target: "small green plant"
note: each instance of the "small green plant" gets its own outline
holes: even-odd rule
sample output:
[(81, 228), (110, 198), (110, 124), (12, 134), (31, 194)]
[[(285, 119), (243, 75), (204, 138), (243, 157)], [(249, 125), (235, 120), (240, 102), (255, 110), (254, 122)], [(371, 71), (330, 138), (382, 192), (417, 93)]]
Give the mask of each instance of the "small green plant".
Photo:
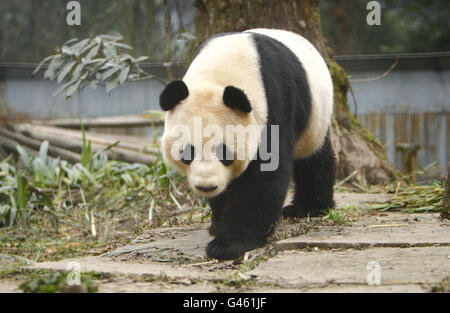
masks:
[(329, 209), (323, 212), (326, 214), (323, 218), (324, 221), (328, 221), (338, 225), (341, 225), (346, 224), (350, 222), (354, 219), (362, 215), (362, 214), (364, 210), (357, 206), (358, 205), (351, 204), (338, 208)]
[(238, 289), (251, 286), (256, 284), (256, 280), (255, 278), (241, 272), (233, 272), (235, 273), (229, 275), (227, 279), (221, 280), (217, 280), (216, 283), (220, 283), (226, 286)]
[(434, 293), (449, 293), (450, 291), (450, 276), (449, 276), (445, 278), (440, 282), (435, 285), (431, 286), (430, 291)]
[(342, 210), (333, 208), (331, 208), (323, 212), (326, 214), (323, 218), (324, 221), (329, 221), (335, 224), (341, 225), (344, 224), (348, 223), (350, 220), (344, 213)]
[(32, 274), (30, 278), (18, 287), (26, 293), (49, 293), (72, 292), (85, 292), (94, 293), (98, 291), (98, 287), (93, 282), (90, 276), (83, 273), (81, 273), (80, 278), (81, 285), (77, 286), (74, 288), (67, 284), (67, 278), (70, 273), (64, 272), (51, 272), (43, 275), (41, 274)]
[(14, 276), (16, 272), (20, 271), (20, 267), (23, 266), (27, 265), (27, 261), (24, 259), (20, 257), (13, 255), (6, 254), (2, 254), (1, 256), (0, 254), (0, 279), (12, 276)]

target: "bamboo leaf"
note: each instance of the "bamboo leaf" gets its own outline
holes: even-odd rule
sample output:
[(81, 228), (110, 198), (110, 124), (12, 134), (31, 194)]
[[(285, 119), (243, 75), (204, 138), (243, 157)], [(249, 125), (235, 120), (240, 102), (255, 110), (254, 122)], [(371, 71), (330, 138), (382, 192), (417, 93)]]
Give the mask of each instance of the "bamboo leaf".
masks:
[(55, 79), (56, 75), (56, 70), (58, 69), (62, 62), (59, 56), (57, 56), (53, 58), (49, 64), (47, 69), (44, 74), (44, 78), (47, 78), (51, 80)]
[(74, 61), (72, 61), (70, 62), (64, 66), (59, 75), (58, 74), (57, 83), (59, 84), (63, 81), (66, 76), (72, 69), (75, 66), (76, 62)]
[(130, 66), (125, 66), (124, 69), (123, 67), (119, 76), (119, 81), (121, 85), (125, 82), (127, 78), (130, 71)]
[(39, 156), (43, 163), (46, 163), (47, 157), (49, 142), (46, 140), (41, 143), (39, 152)]
[(106, 71), (102, 74), (102, 81), (104, 81), (108, 79), (110, 77), (115, 73), (121, 69), (121, 66), (119, 65), (116, 66)]
[(135, 59), (135, 63), (143, 62), (144, 61), (150, 58), (147, 56), (141, 56)]
[(53, 94), (54, 98), (56, 96), (67, 88), (71, 85), (77, 82), (75, 81), (68, 81), (70, 82), (65, 83), (58, 88)]
[(69, 40), (64, 43), (63, 46), (66, 46), (70, 44), (79, 40), (78, 38), (73, 38)]
[(71, 46), (70, 49), (72, 53), (72, 54), (76, 54), (80, 55), (81, 54), (80, 51), (88, 45), (91, 39), (90, 38), (86, 38)]
[(17, 144), (16, 148), (19, 154), (21, 159), (25, 166), (29, 166), (30, 162), (30, 158), (28, 153), (22, 146), (18, 145)]
[(119, 83), (119, 78), (117, 75), (116, 77), (108, 81), (106, 85), (106, 91), (107, 93), (111, 92), (114, 88), (116, 88)]
[(74, 81), (79, 79), (82, 71), (85, 65), (86, 64), (80, 63), (75, 67), (75, 68), (72, 74), (72, 80), (74, 80)]
[(100, 43), (97, 43), (96, 46), (95, 46), (90, 50), (86, 56), (86, 59), (89, 60), (90, 60), (96, 56), (97, 56), (98, 53), (101, 45), (101, 41)]
[(88, 169), (81, 164), (79, 163), (78, 162), (75, 166), (80, 169), (81, 172), (83, 172), (90, 182), (95, 185), (97, 183), (95, 179), (91, 173), (90, 173)]
[(116, 47), (124, 48), (125, 49), (131, 50), (134, 48), (129, 45), (123, 43), (117, 42), (112, 42), (112, 45)]
[(112, 31), (110, 32), (107, 33), (109, 34), (103, 34), (99, 36), (104, 39), (116, 41), (119, 40), (123, 40), (123, 36), (120, 33)]
[(21, 174), (17, 175), (17, 190), (16, 199), (18, 207), (21, 210), (25, 209), (26, 207), (28, 197), (28, 193), (27, 189), (28, 185), (26, 178), (22, 175)]
[(45, 62), (46, 62), (54, 58), (56, 56), (52, 55), (50, 56), (49, 56), (43, 59), (36, 68), (33, 72), (32, 74), (32, 78), (37, 72), (38, 74), (38, 72)]
[(96, 42), (92, 43), (91, 43), (80, 49), (79, 55), (82, 55), (91, 49), (98, 44), (94, 43)]

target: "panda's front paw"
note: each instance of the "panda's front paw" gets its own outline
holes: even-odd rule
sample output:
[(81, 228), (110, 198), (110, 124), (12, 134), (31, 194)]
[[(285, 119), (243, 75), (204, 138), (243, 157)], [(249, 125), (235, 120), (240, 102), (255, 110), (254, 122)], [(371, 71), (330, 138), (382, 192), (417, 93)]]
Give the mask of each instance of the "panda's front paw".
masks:
[(294, 205), (288, 205), (282, 209), (282, 216), (286, 218), (291, 218), (304, 217), (305, 215)]
[(307, 210), (300, 209), (294, 205), (288, 205), (282, 209), (282, 216), (286, 218), (297, 218), (312, 217), (316, 217), (324, 215), (325, 209), (315, 208), (310, 208)]
[(233, 260), (241, 256), (246, 252), (265, 245), (263, 241), (250, 241), (220, 240), (216, 238), (209, 242), (206, 248), (206, 252), (209, 258), (212, 258), (220, 260)]

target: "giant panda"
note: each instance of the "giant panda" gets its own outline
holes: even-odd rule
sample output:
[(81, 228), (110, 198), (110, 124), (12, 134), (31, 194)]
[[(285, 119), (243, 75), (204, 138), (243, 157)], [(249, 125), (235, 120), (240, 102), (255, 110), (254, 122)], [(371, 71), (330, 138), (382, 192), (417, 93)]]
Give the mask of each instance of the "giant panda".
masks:
[[(237, 258), (247, 251), (263, 246), (281, 215), (288, 217), (318, 216), (326, 209), (333, 207), (333, 187), (335, 176), (335, 159), (330, 140), (330, 127), (333, 108), (333, 84), (325, 62), (313, 45), (301, 36), (289, 31), (269, 29), (252, 29), (244, 32), (222, 33), (208, 38), (200, 47), (182, 80), (176, 80), (169, 83), (161, 93), (159, 99), (162, 110), (166, 111), (164, 131), (162, 138), (162, 151), (165, 161), (187, 176), (190, 187), (200, 195), (207, 197), (212, 211), (210, 234), (215, 237), (207, 245), (206, 252), (209, 257), (224, 260)], [(206, 126), (224, 132), (228, 125), (251, 127), (255, 131), (244, 134), (245, 142), (227, 146), (223, 142), (211, 142), (212, 131), (205, 133)], [(261, 170), (268, 161), (262, 158), (259, 150), (264, 140), (267, 146), (278, 150), (276, 169)], [(290, 182), (293, 177), (295, 184), (293, 203), (282, 208)], [(246, 153), (245, 157), (236, 158), (236, 148), (243, 148)], [(182, 128), (189, 135), (182, 135)], [(210, 144), (203, 150), (206, 141)]]

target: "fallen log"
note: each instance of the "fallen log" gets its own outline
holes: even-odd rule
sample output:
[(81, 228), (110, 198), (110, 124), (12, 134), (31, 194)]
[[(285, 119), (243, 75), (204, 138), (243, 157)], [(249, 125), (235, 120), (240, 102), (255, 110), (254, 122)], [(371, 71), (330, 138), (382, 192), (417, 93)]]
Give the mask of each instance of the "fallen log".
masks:
[[(50, 134), (40, 129), (35, 129), (22, 124), (13, 125), (12, 128), (26, 136), (32, 137), (41, 141), (46, 140), (53, 146), (59, 147), (74, 152), (81, 153), (82, 149), (82, 137), (81, 132), (79, 138), (68, 138), (61, 134)], [(156, 155), (145, 153), (134, 150), (129, 150), (118, 147), (115, 147), (111, 150), (104, 150), (109, 146), (113, 145), (115, 142), (108, 142), (104, 144), (99, 144), (91, 141), (91, 148), (93, 152), (97, 152), (102, 151), (111, 159), (132, 163), (137, 163), (150, 164), (156, 161)]]
[(18, 154), (18, 151), (16, 147), (19, 145), (24, 149), (26, 150), (28, 154), (37, 157), (39, 154), (39, 152), (31, 148), (25, 146), (9, 138), (3, 136), (1, 137), (0, 138), (0, 145), (4, 150), (9, 152), (12, 153)]
[(32, 124), (41, 125), (45, 125), (61, 127), (81, 129), (81, 122), (85, 128), (107, 127), (111, 127), (115, 128), (120, 127), (141, 127), (145, 126), (149, 127), (153, 124), (154, 125), (162, 125), (165, 119), (156, 117), (150, 117), (143, 115), (125, 115), (121, 116), (104, 117), (86, 118), (61, 118), (57, 119), (35, 120), (32, 121)]
[[(74, 139), (79, 142), (82, 141), (82, 133), (79, 131), (47, 126), (42, 126), (27, 124), (17, 124), (11, 126), (15, 131), (37, 139), (44, 140), (54, 139), (55, 145), (64, 147), (63, 145), (66, 138)], [(111, 145), (118, 141), (119, 141), (117, 147), (156, 155), (160, 152), (158, 149), (145, 144), (145, 139), (133, 136), (117, 135), (111, 135), (88, 132), (85, 132), (85, 138), (93, 143), (106, 146)], [(65, 148), (76, 152), (76, 147), (71, 148)], [(60, 144), (57, 142), (63, 142)]]
[[(21, 145), (31, 149), (39, 151), (41, 143), (41, 141), (26, 137), (20, 134), (12, 132), (3, 128), (0, 128), (0, 134), (7, 138), (2, 138), (2, 140), (8, 138), (13, 141)], [(49, 145), (48, 150), (48, 154), (51, 156), (56, 157), (60, 156), (61, 158), (66, 160), (72, 163), (76, 163), (81, 161), (81, 156), (78, 154), (61, 148), (55, 147)]]
[(2, 160), (8, 156), (8, 154), (6, 150), (3, 150), (5, 149), (1, 146), (1, 142), (0, 145), (0, 156), (1, 160)]
[[(16, 148), (16, 147), (21, 144), (9, 138), (5, 137), (0, 137), (0, 147), (6, 151), (8, 151), (14, 153), (18, 153), (18, 151)], [(21, 145), (29, 154), (34, 156), (38, 156), (38, 151), (32, 149)]]

